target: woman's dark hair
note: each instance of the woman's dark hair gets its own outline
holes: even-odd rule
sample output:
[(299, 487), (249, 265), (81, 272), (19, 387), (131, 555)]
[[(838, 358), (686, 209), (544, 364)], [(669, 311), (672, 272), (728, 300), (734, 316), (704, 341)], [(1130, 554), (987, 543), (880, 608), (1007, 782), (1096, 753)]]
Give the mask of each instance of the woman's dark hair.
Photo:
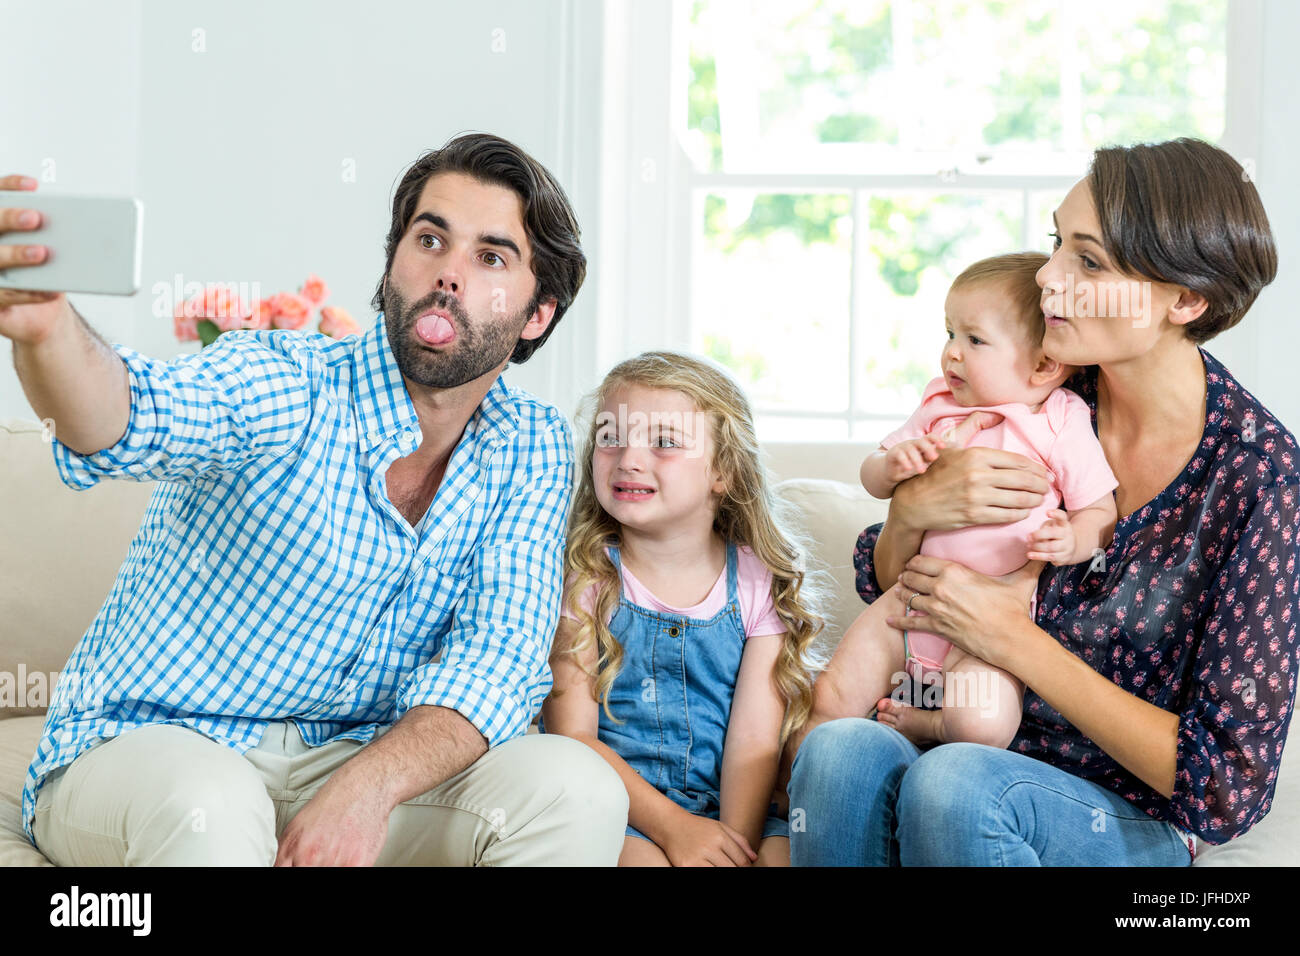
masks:
[(1198, 139), (1182, 138), (1160, 143), (1101, 148), (1095, 151), (1088, 180), (1099, 217), (1104, 248), (1118, 270), (1187, 288), (1204, 296), (1209, 304), (1202, 316), (1184, 326), (1186, 337), (1199, 345), (1238, 323), (1263, 289), (1277, 274), (1277, 256), (1272, 233), (1257, 190), (1241, 165), (1224, 150)]
[[(523, 206), (523, 223), (531, 251), (531, 268), (538, 284), (528, 311), (532, 312), (539, 303), (553, 298), (557, 303), (552, 320), (543, 334), (534, 340), (518, 340), (509, 362), (521, 365), (546, 341), (574, 299), (585, 278), (586, 258), (581, 248), (579, 226), (565, 192), (545, 168), (516, 145), (495, 135), (472, 133), (452, 138), (441, 149), (426, 151), (405, 172), (393, 197), (391, 225), (385, 243), (386, 262), (384, 277), (391, 271), (396, 249), (417, 210), (416, 205), (428, 178), (443, 172), (459, 172), (486, 184), (512, 189), (520, 198)], [(370, 304), (377, 311), (384, 309), (382, 277)]]

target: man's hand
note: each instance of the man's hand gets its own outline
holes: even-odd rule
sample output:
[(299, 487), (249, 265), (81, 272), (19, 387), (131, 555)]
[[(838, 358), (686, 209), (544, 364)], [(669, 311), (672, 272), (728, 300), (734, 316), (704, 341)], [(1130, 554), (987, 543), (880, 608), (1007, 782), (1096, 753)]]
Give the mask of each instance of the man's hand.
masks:
[(472, 724), (456, 711), (436, 705), (417, 705), (333, 772), (317, 793), (286, 827), (281, 837), (275, 865), (373, 865), (386, 841), (389, 815), (397, 805), (436, 787), (471, 765), (487, 750), (487, 742)]
[[(34, 343), (44, 340), (71, 311), (64, 295), (58, 292), (30, 291), (2, 288), (0, 292), (0, 335), (18, 342)], [(21, 197), (5, 195), (11, 191), (34, 191), (38, 185), (35, 179), (20, 175), (0, 176), (0, 218), (0, 234), (35, 231), (43, 222), (41, 212), (21, 208)], [(41, 244), (0, 244), (0, 270), (14, 270), (43, 264), (48, 256), (48, 249)]]
[(342, 767), (333, 774), (300, 812), (289, 822), (280, 838), (275, 866), (373, 866), (386, 842), (389, 812), (378, 791), (360, 781), (355, 785)]

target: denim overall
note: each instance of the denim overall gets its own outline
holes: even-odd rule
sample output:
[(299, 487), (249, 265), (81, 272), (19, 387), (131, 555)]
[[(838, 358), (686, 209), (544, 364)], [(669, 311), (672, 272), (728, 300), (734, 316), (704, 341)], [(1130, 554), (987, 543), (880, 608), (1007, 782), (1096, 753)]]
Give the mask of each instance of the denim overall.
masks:
[[(622, 665), (610, 689), (609, 710), (624, 723), (611, 722), (603, 705), (600, 709), (598, 737), (653, 786), (686, 811), (718, 820), (723, 748), (745, 640), (738, 596), (736, 546), (728, 543), (726, 572), (727, 590), (725, 607), (706, 620), (648, 610), (628, 600), (623, 592), (609, 627), (624, 649)], [(788, 826), (771, 803), (762, 836), (788, 836)], [(621, 580), (619, 548), (610, 545), (610, 555)], [(627, 835), (649, 839), (629, 825)]]

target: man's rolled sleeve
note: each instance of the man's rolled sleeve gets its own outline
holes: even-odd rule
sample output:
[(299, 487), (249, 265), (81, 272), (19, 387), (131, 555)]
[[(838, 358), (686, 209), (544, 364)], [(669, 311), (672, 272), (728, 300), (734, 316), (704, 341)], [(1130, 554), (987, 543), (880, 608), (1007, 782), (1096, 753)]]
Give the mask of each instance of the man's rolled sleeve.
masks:
[(230, 470), (258, 456), (291, 448), (304, 436), (312, 407), (312, 380), (300, 347), (289, 352), (277, 350), (273, 332), (230, 332), (206, 350), (167, 361), (152, 359), (120, 344), (112, 346), (128, 368), (130, 409), (126, 432), (113, 446), (87, 455), (79, 454), (57, 440), (57, 424), (52, 447), (60, 480), (73, 489), (87, 489), (106, 477), (140, 481), (189, 480), (213, 471)]
[(567, 519), (572, 487), (572, 463), (567, 424), (559, 423), (531, 462), (533, 475), (511, 497), (505, 509), (476, 552), (469, 583), (455, 611), (453, 624), (442, 644), (440, 659), (417, 667), (397, 693), (396, 719), (416, 705), (436, 705), (456, 710), (483, 735), (490, 748), (525, 733), (552, 686), (548, 655), (559, 618)]

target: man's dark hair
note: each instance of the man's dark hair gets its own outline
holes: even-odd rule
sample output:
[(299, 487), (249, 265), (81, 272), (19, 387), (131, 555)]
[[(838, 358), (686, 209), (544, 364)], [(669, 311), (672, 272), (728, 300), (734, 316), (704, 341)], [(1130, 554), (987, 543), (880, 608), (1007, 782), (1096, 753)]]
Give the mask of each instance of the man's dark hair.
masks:
[(1237, 160), (1220, 148), (1196, 139), (1182, 138), (1160, 143), (1096, 149), (1089, 174), (1089, 183), (1099, 218), (1105, 250), (1119, 270), (1186, 287), (1208, 299), (1208, 307), (1200, 317), (1184, 326), (1184, 335), (1197, 345), (1236, 325), (1277, 271), (1277, 255), (1269, 223), (1256, 188)]
[[(580, 229), (566, 194), (548, 171), (538, 162), (513, 143), (491, 134), (469, 133), (451, 139), (441, 148), (423, 153), (404, 174), (393, 197), (391, 225), (385, 242), (385, 277), (391, 270), (396, 250), (414, 215), (423, 187), (431, 176), (446, 172), (458, 172), (487, 184), (511, 189), (522, 199), (523, 223), (531, 251), (531, 270), (538, 283), (528, 312), (533, 312), (539, 303), (553, 298), (557, 303), (552, 320), (543, 334), (534, 340), (519, 339), (509, 361), (515, 365), (525, 362), (548, 338), (575, 297), (585, 278), (586, 258), (580, 246)], [(383, 310), (383, 278), (370, 303), (377, 312)]]

